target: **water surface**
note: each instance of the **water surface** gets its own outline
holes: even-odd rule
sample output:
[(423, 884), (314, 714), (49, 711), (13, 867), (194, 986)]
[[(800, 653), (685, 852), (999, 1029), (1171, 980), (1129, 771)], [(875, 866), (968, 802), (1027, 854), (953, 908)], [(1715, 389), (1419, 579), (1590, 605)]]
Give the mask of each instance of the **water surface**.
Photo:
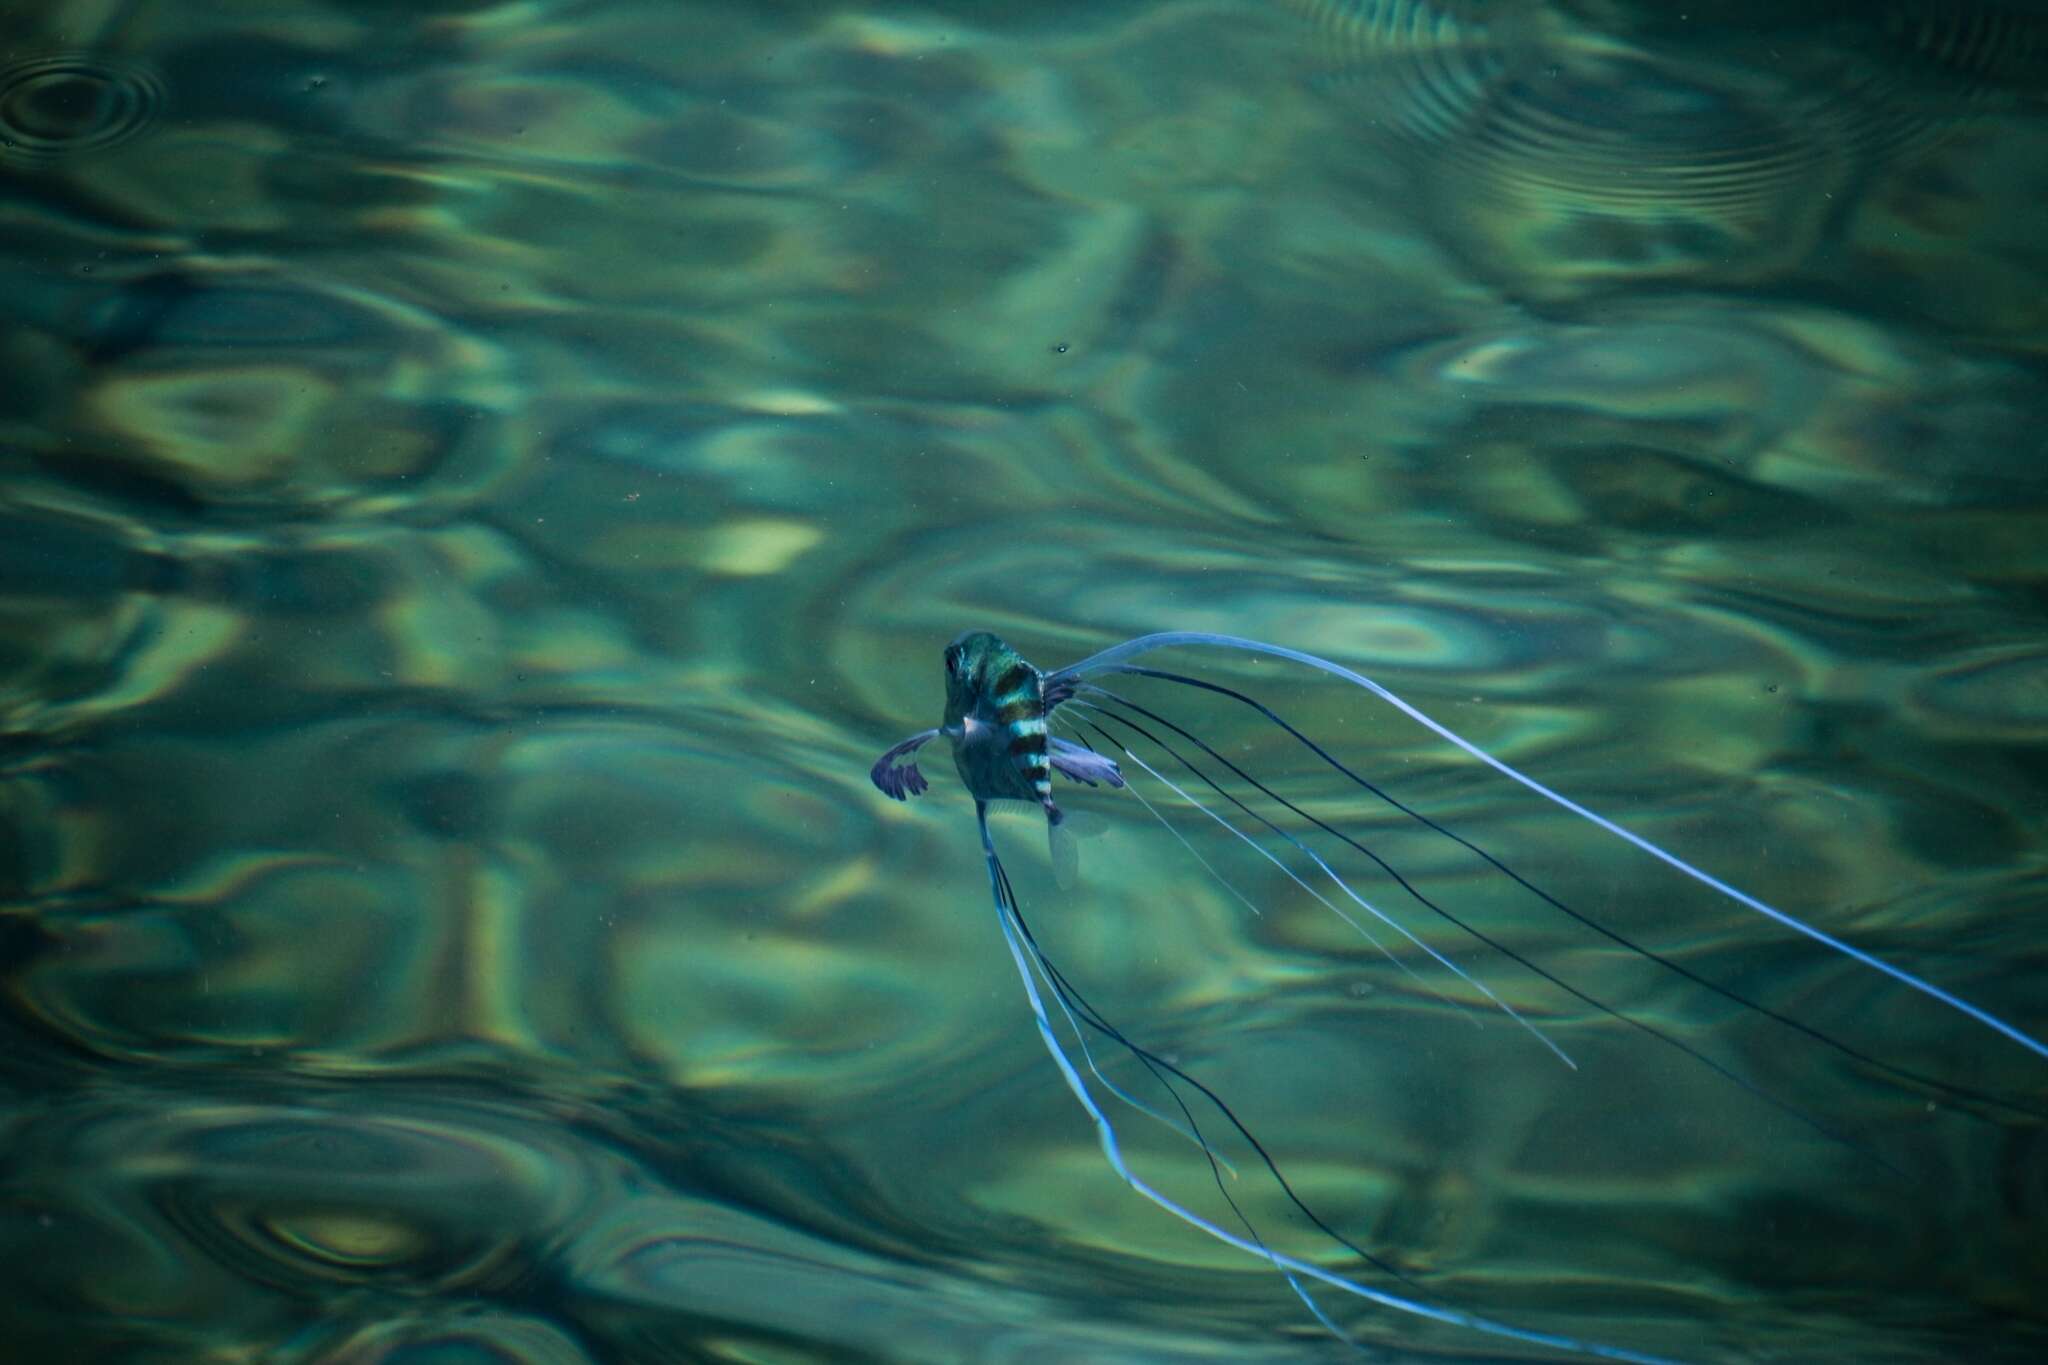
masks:
[[(1313, 649), (1371, 674), (1502, 756), (1753, 892), (2045, 1036), (2048, 469), (2048, 13), (2035, 3), (1278, 0), (1040, 4), (132, 3), (14, 7), (0, 30), (0, 1011), (8, 1335), (31, 1360), (317, 1362), (1350, 1360), (1272, 1271), (1169, 1220), (1119, 1185), (1034, 1035), (990, 906), (967, 801), (939, 756), (930, 794), (899, 808), (866, 783), (875, 753), (938, 718), (944, 641), (985, 624), (1049, 667), (1150, 629), (1222, 630)], [(1155, 688), (1148, 697), (1277, 786), (1337, 814), (1488, 932), (1819, 1121), (1839, 1142), (1423, 916), (1400, 913), (1573, 1052), (1573, 1072), (1417, 953), (1410, 976), (1184, 807), (1172, 818), (1264, 913), (1254, 916), (1130, 799), (1075, 794), (1113, 826), (1063, 894), (1023, 813), (995, 821), (1040, 940), (1106, 1014), (1225, 1094), (1320, 1212), (1445, 1301), (1512, 1322), (1688, 1360), (2022, 1360), (2048, 1355), (2048, 1064), (1495, 782), (1369, 698), (1279, 664), (1174, 658), (1259, 694), (1362, 770), (1640, 942), (1858, 1049), (1991, 1099), (1899, 1082), (1620, 951), (1360, 797), (1243, 710)], [(1348, 1333), (1387, 1360), (1556, 1357), (1323, 1296)], [(1221, 1208), (1199, 1153), (1134, 1117), (1126, 1135), (1146, 1170), (1204, 1209)], [(1242, 1166), (1234, 1190), (1274, 1245), (1357, 1271)]]

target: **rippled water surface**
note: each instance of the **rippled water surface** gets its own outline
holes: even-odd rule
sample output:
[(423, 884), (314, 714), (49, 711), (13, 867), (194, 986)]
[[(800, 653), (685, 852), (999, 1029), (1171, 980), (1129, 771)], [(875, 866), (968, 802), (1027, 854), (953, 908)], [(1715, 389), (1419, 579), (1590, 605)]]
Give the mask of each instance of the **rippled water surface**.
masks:
[[(41, 3), (0, 16), (0, 1222), (11, 1359), (66, 1362), (1337, 1361), (1355, 1358), (1266, 1263), (1180, 1224), (1120, 1183), (1034, 1029), (944, 740), (924, 752), (930, 792), (899, 806), (867, 782), (877, 752), (940, 717), (943, 644), (980, 624), (1049, 669), (1147, 630), (1227, 631), (1308, 649), (1366, 673), (1515, 765), (1755, 895), (2048, 1039), (2048, 7), (1995, 0), (1218, 0), (1027, 3)], [(1371, 942), (1130, 759), (1131, 791), (1060, 789), (1104, 824), (1071, 891), (1054, 886), (1038, 812), (1013, 806), (991, 822), (1038, 943), (1103, 1017), (1225, 1098), (1308, 1206), (1383, 1269), (1320, 1234), (1196, 1091), (1189, 1111), (1227, 1167), (1097, 1086), (1137, 1171), (1200, 1213), (1365, 1286), (1536, 1330), (1683, 1360), (2027, 1361), (2048, 1356), (2048, 1059), (1693, 882), (1474, 763), (1367, 694), (1286, 662), (1184, 650), (1147, 660), (1254, 694), (1359, 772), (1667, 966), (1587, 927), (1369, 795), (1230, 698), (1148, 678), (1113, 681), (1576, 995), (1430, 913), (1366, 855), (1323, 839), (1334, 868), (1416, 937)], [(1567, 1358), (1319, 1288), (1316, 1303), (1371, 1359)], [(1130, 747), (1346, 906), (1332, 881), (1154, 746)], [(1181, 1122), (1160, 1083), (1098, 1032), (1103, 1076)], [(1183, 752), (1293, 836), (1319, 833), (1177, 739)]]

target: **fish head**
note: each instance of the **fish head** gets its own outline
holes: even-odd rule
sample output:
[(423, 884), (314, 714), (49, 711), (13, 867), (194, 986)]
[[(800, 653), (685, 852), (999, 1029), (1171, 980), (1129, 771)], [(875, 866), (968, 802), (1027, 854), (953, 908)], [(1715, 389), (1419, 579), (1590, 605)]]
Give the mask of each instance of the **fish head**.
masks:
[(993, 633), (983, 630), (969, 630), (954, 639), (944, 651), (947, 691), (945, 725), (957, 728), (966, 717), (989, 714), (993, 710), (992, 695), (999, 682), (1014, 677), (1018, 668), (1031, 669), (1018, 653)]

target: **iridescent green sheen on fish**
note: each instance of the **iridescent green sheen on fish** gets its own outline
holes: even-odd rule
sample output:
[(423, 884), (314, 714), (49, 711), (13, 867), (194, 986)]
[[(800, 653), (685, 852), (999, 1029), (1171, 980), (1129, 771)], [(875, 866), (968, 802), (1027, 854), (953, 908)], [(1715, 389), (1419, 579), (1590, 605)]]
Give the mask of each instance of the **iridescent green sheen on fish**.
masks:
[(944, 733), (959, 736), (954, 745), (955, 766), (965, 786), (980, 800), (1008, 799), (1038, 802), (1057, 820), (1052, 800), (1042, 673), (1006, 643), (987, 631), (968, 631), (956, 639), (946, 650), (947, 686)]

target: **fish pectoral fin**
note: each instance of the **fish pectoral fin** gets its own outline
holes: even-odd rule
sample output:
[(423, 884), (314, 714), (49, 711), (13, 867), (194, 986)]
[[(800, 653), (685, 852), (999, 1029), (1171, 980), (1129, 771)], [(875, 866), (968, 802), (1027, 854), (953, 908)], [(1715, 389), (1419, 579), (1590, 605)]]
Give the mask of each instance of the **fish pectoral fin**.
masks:
[(1048, 738), (1048, 758), (1053, 768), (1066, 778), (1092, 786), (1102, 783), (1118, 789), (1126, 784), (1116, 761), (1096, 751), (1056, 736)]
[(871, 767), (870, 778), (874, 786), (890, 798), (900, 801), (927, 791), (928, 783), (911, 756), (923, 745), (939, 733), (935, 728), (911, 736), (886, 750)]

